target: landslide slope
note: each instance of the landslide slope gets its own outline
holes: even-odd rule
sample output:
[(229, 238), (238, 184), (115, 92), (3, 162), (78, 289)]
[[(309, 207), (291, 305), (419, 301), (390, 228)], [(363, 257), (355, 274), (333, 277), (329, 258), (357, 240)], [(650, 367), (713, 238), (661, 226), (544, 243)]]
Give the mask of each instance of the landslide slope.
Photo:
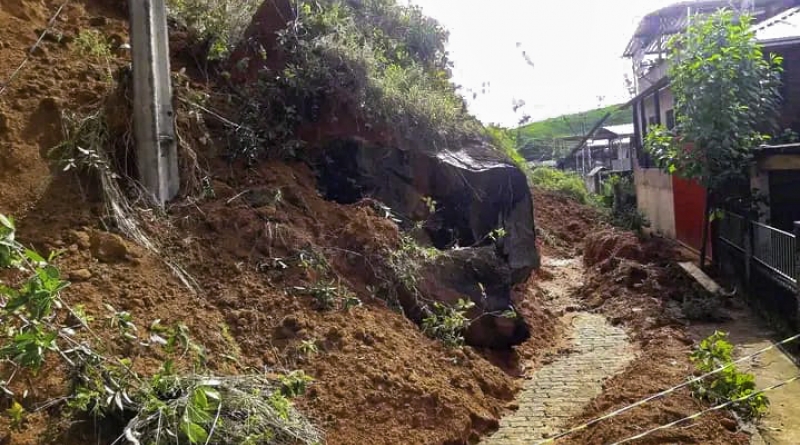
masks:
[[(232, 132), (214, 118), (182, 102), (177, 107), (182, 147), (183, 194), (163, 212), (149, 210), (128, 182), (119, 181), (131, 202), (132, 214), (159, 253), (128, 238), (109, 212), (107, 190), (93, 171), (64, 170), (64, 159), (53, 159), (51, 149), (70, 137), (63, 124), (101, 113), (109, 134), (107, 150), (120, 174), (126, 174), (125, 135), (130, 122), (123, 79), (115, 74), (129, 63), (125, 2), (90, 0), (68, 2), (36, 50), (0, 96), (0, 213), (16, 217), (19, 241), (42, 252), (61, 251), (55, 263), (72, 284), (61, 293), (68, 307), (80, 307), (94, 319), (90, 331), (77, 333), (111, 360), (130, 359), (130, 368), (147, 379), (173, 358), (179, 371), (227, 375), (300, 369), (315, 379), (294, 404), (325, 432), (329, 444), (411, 444), (468, 443), (495, 426), (516, 388), (515, 382), (474, 348), (451, 348), (428, 336), (378, 291), (390, 281), (381, 262), (402, 248), (407, 238), (379, 204), (366, 199), (345, 205), (323, 199), (310, 163), (301, 158), (230, 159)], [(112, 443), (121, 433), (126, 414), (102, 419), (74, 413), (64, 406), (74, 395), (70, 372), (52, 350), (40, 372), (11, 375), (12, 367), (3, 367), (3, 379), (11, 380), (14, 397), (0, 395), (0, 410), (12, 409), (19, 402), (25, 413), (20, 423), (10, 416), (0, 416), (0, 444), (59, 444)], [(0, 5), (0, 81), (5, 82), (18, 67), (62, 2), (5, 0)], [(225, 77), (212, 69), (209, 76), (190, 31), (171, 28), (177, 96), (194, 102), (200, 96), (208, 107), (235, 115)], [(176, 354), (126, 341), (120, 334), (118, 314), (128, 312), (142, 340), (152, 326), (186, 326), (190, 343), (202, 346), (203, 354)], [(512, 293), (519, 316), (536, 323), (525, 349), (535, 351), (551, 342), (553, 327), (523, 283)], [(335, 299), (356, 302), (353, 307), (319, 310), (320, 299), (332, 290)], [(193, 282), (188, 287), (174, 272), (177, 264)], [(6, 270), (0, 280), (13, 283), (17, 276)]]

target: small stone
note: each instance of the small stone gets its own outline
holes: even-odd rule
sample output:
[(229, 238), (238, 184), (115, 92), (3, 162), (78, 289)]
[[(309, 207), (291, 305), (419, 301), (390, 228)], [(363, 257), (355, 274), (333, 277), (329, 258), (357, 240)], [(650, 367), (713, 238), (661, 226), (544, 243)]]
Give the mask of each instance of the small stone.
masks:
[(69, 273), (69, 280), (77, 282), (86, 281), (92, 278), (93, 275), (91, 271), (87, 269), (78, 269)]
[(119, 262), (126, 259), (128, 252), (128, 248), (126, 242), (119, 236), (111, 233), (103, 232), (94, 232), (90, 237), (92, 255), (102, 262), (109, 263)]
[(738, 425), (736, 421), (732, 419), (729, 418), (725, 418), (720, 421), (721, 425), (730, 431), (734, 432), (738, 430)]
[(85, 249), (89, 249), (91, 245), (90, 237), (89, 234), (83, 231), (78, 231), (76, 230), (71, 232), (71, 236), (74, 241), (80, 248)]

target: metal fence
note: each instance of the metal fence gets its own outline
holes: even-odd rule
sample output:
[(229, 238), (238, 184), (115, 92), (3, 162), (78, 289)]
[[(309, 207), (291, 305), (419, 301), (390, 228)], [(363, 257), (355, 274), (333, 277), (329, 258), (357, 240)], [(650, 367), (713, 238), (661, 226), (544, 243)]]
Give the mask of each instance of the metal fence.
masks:
[(795, 235), (758, 222), (751, 221), (753, 229), (753, 258), (757, 261), (793, 284), (797, 284), (795, 257), (796, 251), (796, 240)]
[(728, 212), (719, 220), (719, 235), (720, 239), (743, 253), (746, 249), (746, 244), (748, 229), (748, 220), (741, 216)]
[(762, 223), (750, 220), (734, 213), (727, 212), (718, 222), (718, 239), (744, 255), (744, 259), (748, 263), (752, 260), (767, 270), (771, 278), (777, 280), (785, 282), (797, 287), (798, 283), (796, 257), (798, 244), (795, 235)]

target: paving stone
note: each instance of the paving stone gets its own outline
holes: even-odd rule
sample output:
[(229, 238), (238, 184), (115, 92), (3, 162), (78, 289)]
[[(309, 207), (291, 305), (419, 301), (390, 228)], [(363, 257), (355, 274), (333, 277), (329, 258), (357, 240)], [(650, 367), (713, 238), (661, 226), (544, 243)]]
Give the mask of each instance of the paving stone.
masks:
[[(573, 314), (571, 331), (569, 337), (572, 348), (570, 352), (538, 370), (526, 381), (517, 401), (520, 409), (501, 420), (499, 430), (481, 443), (488, 445), (509, 445), (522, 444), (531, 445), (571, 427), (571, 420), (580, 413), (591, 400), (602, 392), (602, 384), (604, 380), (623, 370), (636, 354), (625, 331), (612, 325), (601, 315), (578, 312)], [(561, 296), (560, 305), (569, 304), (569, 293), (559, 289)], [(564, 267), (581, 267), (575, 264), (565, 263)], [(574, 281), (566, 286), (575, 286)]]

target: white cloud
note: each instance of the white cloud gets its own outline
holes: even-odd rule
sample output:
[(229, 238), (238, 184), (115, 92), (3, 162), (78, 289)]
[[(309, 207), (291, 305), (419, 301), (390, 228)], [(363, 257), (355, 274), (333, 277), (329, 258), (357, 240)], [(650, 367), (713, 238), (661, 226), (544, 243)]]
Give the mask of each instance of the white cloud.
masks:
[[(523, 110), (515, 115), (512, 109), (513, 100), (519, 99), (526, 101), (524, 112), (536, 120), (591, 108), (598, 106), (598, 96), (604, 96), (604, 106), (623, 101), (627, 98), (623, 76), (630, 71), (629, 63), (620, 57), (642, 15), (669, 4), (672, 0), (491, 0), (411, 0), (429, 15), (439, 20), (450, 32), (449, 52), (455, 64), (454, 82), (479, 92), (484, 81), (490, 84), (486, 93), (473, 100), (471, 95), (466, 95), (473, 113), (486, 123), (495, 122), (510, 126), (515, 125)], [(520, 53), (525, 51), (535, 66), (530, 67)]]

